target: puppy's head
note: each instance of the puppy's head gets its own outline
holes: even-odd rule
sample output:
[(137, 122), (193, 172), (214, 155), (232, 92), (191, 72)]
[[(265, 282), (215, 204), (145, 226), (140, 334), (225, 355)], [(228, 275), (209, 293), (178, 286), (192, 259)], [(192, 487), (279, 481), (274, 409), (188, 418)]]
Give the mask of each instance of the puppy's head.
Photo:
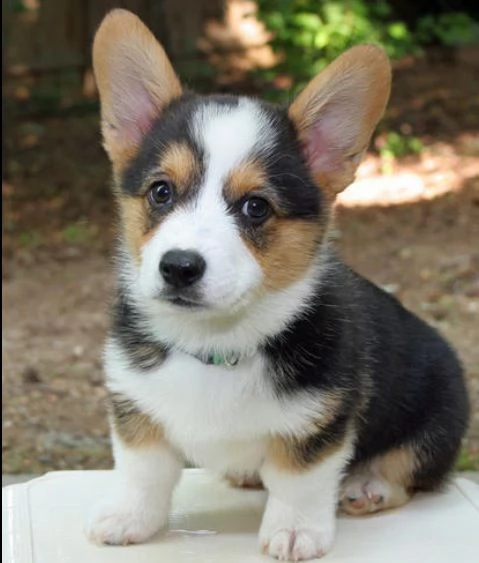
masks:
[(106, 17), (96, 35), (93, 52), (94, 68), (101, 99), (102, 127), (105, 147), (112, 162), (121, 215), (123, 235), (139, 295), (165, 303), (170, 308), (186, 308), (224, 313), (247, 305), (259, 295), (284, 289), (302, 278), (322, 258), (317, 256), (326, 232), (333, 196), (352, 182), (353, 176), (388, 99), (391, 72), (384, 52), (373, 45), (352, 48), (316, 77), (287, 109), (274, 107), (253, 99), (231, 96), (198, 96), (184, 92), (161, 46), (137, 17), (123, 10), (115, 10)]

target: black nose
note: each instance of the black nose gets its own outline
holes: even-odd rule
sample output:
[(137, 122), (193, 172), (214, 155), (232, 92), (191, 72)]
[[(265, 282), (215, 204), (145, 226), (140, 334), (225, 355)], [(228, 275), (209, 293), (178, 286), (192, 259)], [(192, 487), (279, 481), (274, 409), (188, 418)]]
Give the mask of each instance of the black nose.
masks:
[(186, 250), (170, 250), (162, 258), (160, 264), (160, 272), (166, 282), (175, 288), (180, 289), (191, 285), (202, 277), (206, 268), (206, 264), (203, 258), (195, 252)]

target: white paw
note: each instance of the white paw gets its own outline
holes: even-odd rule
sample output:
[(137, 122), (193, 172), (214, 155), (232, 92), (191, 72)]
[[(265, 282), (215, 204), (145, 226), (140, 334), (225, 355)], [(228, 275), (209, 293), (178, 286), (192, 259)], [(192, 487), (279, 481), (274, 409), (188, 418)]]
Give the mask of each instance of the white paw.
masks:
[(266, 554), (280, 560), (302, 561), (321, 557), (328, 552), (332, 545), (334, 537), (335, 527), (334, 515), (328, 515), (324, 514), (317, 519), (312, 516), (307, 516), (303, 513), (275, 499), (270, 497), (264, 514), (259, 536), (261, 549)]
[(263, 553), (267, 554), (279, 560), (286, 561), (299, 561), (312, 559), (322, 557), (326, 552), (323, 543), (321, 534), (316, 530), (297, 529), (299, 530), (279, 530), (267, 541), (263, 540), (262, 547)]
[(107, 497), (94, 507), (87, 519), (85, 526), (85, 533), (90, 541), (100, 544), (117, 545), (124, 545), (140, 543), (146, 540), (165, 525), (167, 513), (161, 507), (161, 503), (153, 504), (151, 499), (141, 498), (133, 498), (127, 499), (119, 497)]

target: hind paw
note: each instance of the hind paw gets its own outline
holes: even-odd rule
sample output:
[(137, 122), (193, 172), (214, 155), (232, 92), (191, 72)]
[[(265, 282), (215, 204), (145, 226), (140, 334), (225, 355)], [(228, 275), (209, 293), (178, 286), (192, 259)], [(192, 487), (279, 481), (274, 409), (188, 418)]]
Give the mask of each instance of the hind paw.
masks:
[(384, 479), (370, 474), (363, 474), (359, 475), (352, 475), (346, 478), (342, 485), (340, 495), (339, 508), (340, 512), (347, 514), (356, 516), (370, 514), (382, 510), (397, 507), (403, 505), (409, 499), (410, 495), (403, 486), (393, 483), (391, 483)]
[(382, 509), (385, 499), (388, 495), (388, 484), (380, 480), (374, 479), (347, 479), (343, 486), (340, 497), (339, 509), (343, 512), (353, 515), (358, 515), (372, 513)]

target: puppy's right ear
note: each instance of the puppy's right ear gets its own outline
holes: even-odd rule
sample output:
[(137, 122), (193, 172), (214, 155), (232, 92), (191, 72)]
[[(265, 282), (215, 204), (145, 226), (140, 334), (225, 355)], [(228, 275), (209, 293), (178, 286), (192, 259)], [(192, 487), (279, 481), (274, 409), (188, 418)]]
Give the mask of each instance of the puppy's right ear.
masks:
[(148, 131), (165, 106), (182, 92), (180, 83), (163, 49), (148, 28), (131, 12), (116, 8), (105, 17), (96, 34), (93, 46), (93, 67), (101, 102), (102, 129), (104, 144), (115, 169), (121, 169), (127, 160), (134, 155), (143, 137)]

